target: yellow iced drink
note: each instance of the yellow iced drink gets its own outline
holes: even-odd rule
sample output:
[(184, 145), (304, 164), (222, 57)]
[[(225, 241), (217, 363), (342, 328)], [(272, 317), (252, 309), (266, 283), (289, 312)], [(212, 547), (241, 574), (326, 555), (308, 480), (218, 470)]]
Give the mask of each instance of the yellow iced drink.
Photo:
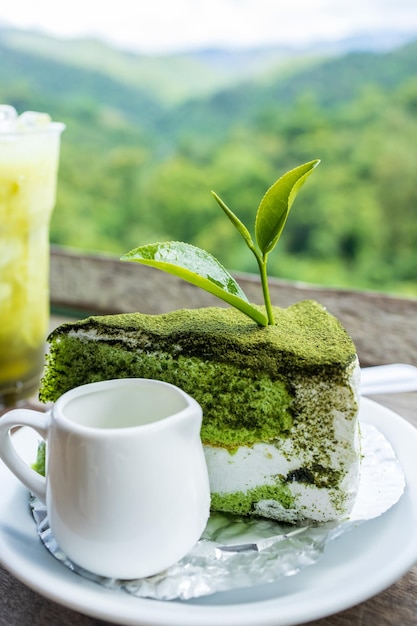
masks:
[(55, 202), (57, 170), (59, 157), (60, 135), (64, 128), (64, 124), (52, 123), (47, 115), (29, 112), (18, 117), (12, 107), (0, 106), (0, 406), (10, 406), (34, 392), (38, 384), (44, 361), (44, 347), (49, 318), (49, 222)]

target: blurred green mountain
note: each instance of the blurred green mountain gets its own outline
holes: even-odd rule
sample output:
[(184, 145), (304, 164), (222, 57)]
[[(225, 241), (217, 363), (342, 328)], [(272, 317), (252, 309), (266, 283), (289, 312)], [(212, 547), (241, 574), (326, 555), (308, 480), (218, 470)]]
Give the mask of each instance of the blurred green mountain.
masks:
[[(291, 70), (291, 68), (311, 64), (311, 54), (304, 51), (290, 50), (284, 47), (270, 47), (246, 50), (228, 50), (206, 49), (180, 53), (155, 55), (142, 54), (121, 50), (100, 40), (91, 38), (62, 40), (43, 34), (3, 27), (0, 26), (0, 43), (10, 51), (22, 52), (46, 61), (52, 59), (67, 66), (83, 70), (88, 69), (113, 79), (117, 83), (141, 91), (145, 90), (156, 99), (164, 103), (172, 103), (199, 96), (205, 96), (248, 79), (261, 80), (282, 67)], [(322, 56), (323, 51), (319, 50), (313, 56)], [(335, 54), (332, 47), (330, 53)]]
[(134, 247), (156, 240), (179, 239), (206, 248), (232, 270), (257, 271), (252, 257), (214, 202), (209, 191), (213, 188), (250, 228), (259, 201), (268, 186), (289, 168), (318, 157), (323, 162), (297, 199), (281, 241), (270, 262), (269, 274), (317, 283), (417, 294), (417, 40), (401, 46), (351, 42), (332, 48), (316, 47), (311, 54), (279, 50), (205, 51), (156, 57), (126, 53), (96, 41), (60, 41), (43, 35), (0, 28), (0, 102), (12, 104), (19, 110), (42, 110), (68, 125), (63, 136), (58, 198), (51, 229), (52, 242), (91, 251), (105, 251), (120, 255)]

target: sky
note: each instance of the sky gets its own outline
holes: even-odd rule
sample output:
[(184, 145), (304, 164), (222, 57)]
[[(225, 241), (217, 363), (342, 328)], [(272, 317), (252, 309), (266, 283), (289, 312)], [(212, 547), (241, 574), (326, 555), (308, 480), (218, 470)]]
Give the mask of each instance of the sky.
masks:
[(280, 44), (302, 46), (319, 40), (335, 40), (350, 35), (386, 30), (392, 31), (400, 30), (411, 35), (417, 34), (417, 0), (297, 0), (118, 0), (114, 2), (98, 0), (3, 0), (0, 5), (0, 24), (44, 32), (60, 37), (69, 38), (83, 36), (97, 37), (119, 47), (145, 53), (162, 53), (206, 47), (251, 47), (269, 44)]

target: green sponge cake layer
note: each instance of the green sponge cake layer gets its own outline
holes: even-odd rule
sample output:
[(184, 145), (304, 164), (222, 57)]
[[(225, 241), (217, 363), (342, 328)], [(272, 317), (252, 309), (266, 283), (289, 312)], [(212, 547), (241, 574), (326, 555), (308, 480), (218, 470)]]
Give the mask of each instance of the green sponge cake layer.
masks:
[(274, 308), (276, 326), (260, 327), (237, 310), (214, 307), (194, 310), (181, 310), (161, 315), (129, 314), (93, 317), (77, 322), (62, 325), (49, 336), (50, 351), (40, 393), (41, 401), (55, 401), (62, 393), (78, 385), (101, 380), (125, 377), (156, 378), (175, 384), (193, 396), (203, 407), (203, 424), (201, 433), (210, 475), (213, 509), (292, 520), (308, 517), (315, 519), (332, 519), (344, 515), (352, 503), (358, 479), (357, 379), (358, 363), (354, 345), (340, 323), (315, 301), (303, 301), (285, 309)]

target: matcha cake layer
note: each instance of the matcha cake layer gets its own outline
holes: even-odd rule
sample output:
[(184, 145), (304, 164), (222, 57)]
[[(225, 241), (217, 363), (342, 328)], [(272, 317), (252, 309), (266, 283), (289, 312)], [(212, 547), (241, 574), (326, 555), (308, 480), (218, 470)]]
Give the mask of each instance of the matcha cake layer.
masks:
[(274, 307), (275, 325), (262, 328), (237, 310), (217, 307), (180, 311), (154, 316), (140, 313), (93, 317), (77, 322), (62, 325), (49, 336), (50, 349), (40, 392), (41, 401), (54, 401), (69, 388), (95, 381), (125, 377), (157, 378), (179, 386), (195, 398), (203, 408), (202, 438), (209, 470), (213, 510), (259, 515), (285, 521), (295, 521), (305, 518), (321, 521), (341, 518), (348, 514), (356, 494), (359, 472), (358, 391), (358, 362), (353, 342), (336, 318), (315, 301), (303, 301), (285, 309)]

